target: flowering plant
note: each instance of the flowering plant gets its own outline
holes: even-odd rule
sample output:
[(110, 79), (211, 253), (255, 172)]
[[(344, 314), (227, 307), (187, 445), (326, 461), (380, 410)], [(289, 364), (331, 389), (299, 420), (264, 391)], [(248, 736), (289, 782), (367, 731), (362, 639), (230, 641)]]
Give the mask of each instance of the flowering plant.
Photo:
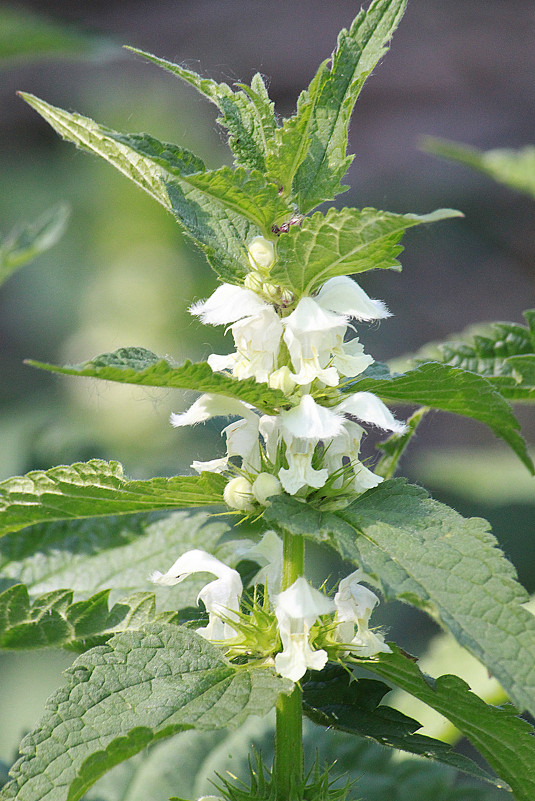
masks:
[[(121, 134), (26, 94), (22, 96), (67, 140), (106, 159), (169, 210), (204, 253), (221, 283), (210, 296), (189, 308), (204, 324), (229, 326), (234, 352), (179, 366), (142, 348), (124, 348), (77, 366), (33, 365), (54, 372), (143, 385), (195, 390), (201, 394), (186, 411), (171, 415), (173, 427), (193, 426), (222, 417), (226, 451), (191, 463), (192, 475), (129, 481), (118, 464), (94, 460), (10, 479), (0, 486), (0, 534), (74, 543), (74, 553), (90, 531), (102, 517), (102, 538), (113, 538), (118, 516), (143, 513), (137, 534), (144, 557), (137, 574), (137, 592), (108, 605), (109, 590), (119, 586), (101, 562), (97, 595), (73, 602), (73, 592), (58, 585), (31, 599), (26, 586), (17, 582), (0, 595), (0, 633), (5, 649), (57, 645), (82, 651), (38, 728), (26, 737), (1, 799), (77, 801), (107, 770), (162, 739), (192, 729), (202, 731), (241, 727), (247, 717), (276, 710), (274, 761), (269, 769), (259, 756), (246, 789), (220, 777), (217, 792), (229, 798), (342, 798), (353, 790), (334, 788), (331, 776), (303, 756), (302, 719), (448, 765), (499, 788), (512, 788), (517, 799), (533, 799), (535, 744), (531, 728), (512, 708), (487, 705), (456, 675), (429, 679), (407, 653), (370, 622), (380, 594), (424, 609), (492, 672), (518, 709), (534, 711), (535, 618), (522, 606), (527, 598), (483, 520), (466, 519), (394, 474), (400, 458), (426, 411), (438, 408), (482, 421), (509, 444), (532, 473), (533, 466), (508, 400), (529, 399), (532, 363), (509, 351), (500, 372), (478, 364), (468, 369), (451, 361), (419, 361), (405, 373), (393, 373), (365, 352), (365, 324), (389, 317), (387, 305), (370, 297), (351, 276), (373, 269), (399, 269), (400, 238), (411, 227), (460, 215), (446, 208), (421, 216), (347, 207), (310, 212), (347, 189), (340, 182), (352, 159), (346, 153), (350, 115), (365, 80), (383, 54), (404, 10), (406, 0), (374, 0), (340, 36), (331, 60), (323, 62), (290, 119), (278, 121), (261, 76), (234, 89), (152, 55), (133, 51), (184, 79), (217, 105), (236, 165), (209, 171), (195, 154), (146, 134)], [(498, 776), (440, 741), (414, 733), (420, 724), (379, 702), (394, 685), (443, 714), (474, 743)], [(346, 576), (314, 587), (305, 570), (305, 541), (326, 545), (344, 560)], [(375, 463), (361, 456), (361, 442), (372, 429), (389, 434)], [(193, 509), (198, 506), (234, 521), (236, 534)], [(389, 402), (419, 407), (406, 422), (389, 409)], [(534, 313), (527, 313), (529, 329), (522, 329), (533, 347)], [(146, 519), (147, 512), (166, 512), (164, 519)], [(150, 542), (158, 542), (158, 558), (151, 553)]]

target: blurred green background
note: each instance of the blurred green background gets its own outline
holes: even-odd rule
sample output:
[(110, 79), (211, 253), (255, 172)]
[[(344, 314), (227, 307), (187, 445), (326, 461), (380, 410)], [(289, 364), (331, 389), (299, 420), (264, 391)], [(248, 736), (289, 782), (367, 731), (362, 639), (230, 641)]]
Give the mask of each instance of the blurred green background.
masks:
[[(319, 63), (331, 52), (339, 28), (349, 25), (361, 4), (347, 0), (330, 3), (232, 0), (184, 2), (70, 2), (57, 0), (0, 5), (0, 232), (4, 234), (19, 222), (30, 221), (61, 200), (73, 207), (69, 227), (61, 242), (0, 287), (0, 477), (90, 458), (119, 459), (130, 476), (139, 478), (185, 472), (192, 459), (211, 458), (223, 449), (215, 423), (193, 433), (170, 429), (168, 415), (188, 405), (183, 393), (110, 385), (40, 373), (23, 365), (23, 358), (75, 363), (120, 346), (140, 345), (179, 361), (231, 349), (221, 330), (202, 328), (186, 311), (191, 302), (214, 291), (215, 278), (199, 253), (186, 243), (172, 218), (112, 168), (64, 143), (14, 92), (24, 90), (122, 131), (145, 131), (195, 150), (212, 168), (231, 161), (222, 135), (215, 124), (216, 110), (179, 81), (121, 49), (122, 44), (134, 45), (226, 81), (248, 80), (257, 69), (267, 76), (280, 115), (288, 114)], [(412, 0), (389, 53), (365, 87), (354, 116), (350, 143), (357, 156), (348, 177), (352, 190), (338, 199), (338, 205), (374, 206), (400, 212), (425, 212), (442, 205), (461, 209), (467, 217), (408, 233), (402, 273), (366, 274), (361, 283), (370, 295), (384, 299), (395, 316), (379, 326), (362, 326), (359, 333), (367, 351), (379, 360), (392, 358), (479, 321), (501, 319), (522, 322), (521, 311), (534, 305), (535, 234), (533, 201), (464, 168), (435, 159), (417, 149), (420, 136), (430, 134), (484, 148), (521, 146), (535, 141), (535, 8), (530, 0)], [(528, 590), (535, 592), (535, 549), (533, 544), (534, 482), (484, 428), (458, 418), (429, 414), (402, 465), (403, 472), (464, 514), (486, 516)], [(9, 762), (21, 734), (32, 725), (70, 655), (6, 656), (0, 662), (0, 759)], [(381, 613), (402, 646), (420, 653), (433, 625), (393, 604)], [(534, 412), (528, 408), (518, 410), (528, 442), (535, 442)]]

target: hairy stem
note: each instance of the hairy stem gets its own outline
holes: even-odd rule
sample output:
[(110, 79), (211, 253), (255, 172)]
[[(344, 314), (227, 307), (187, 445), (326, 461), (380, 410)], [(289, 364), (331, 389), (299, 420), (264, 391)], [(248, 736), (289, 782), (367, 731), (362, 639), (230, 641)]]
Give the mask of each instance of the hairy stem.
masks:
[[(304, 766), (303, 761), (302, 722), (302, 691), (297, 684), (290, 695), (281, 694), (278, 699), (276, 709), (275, 766), (277, 793), (277, 801), (288, 801), (293, 787), (297, 787), (302, 784)], [(302, 537), (284, 534), (284, 554), (282, 584), (282, 590), (287, 589), (297, 578), (303, 574), (304, 560), (304, 542)]]

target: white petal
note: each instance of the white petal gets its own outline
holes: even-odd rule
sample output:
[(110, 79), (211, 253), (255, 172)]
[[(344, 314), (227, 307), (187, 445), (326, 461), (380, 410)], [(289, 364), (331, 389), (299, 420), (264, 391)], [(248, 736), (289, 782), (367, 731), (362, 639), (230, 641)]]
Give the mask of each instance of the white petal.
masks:
[(220, 416), (239, 416), (250, 418), (253, 414), (250, 410), (250, 406), (238, 400), (224, 396), (207, 393), (198, 398), (186, 412), (179, 414), (171, 414), (171, 424), (175, 427), (190, 425), (205, 421), (213, 417)]
[(302, 575), (287, 589), (275, 598), (275, 612), (278, 617), (281, 613), (293, 619), (304, 619), (311, 626), (318, 616), (330, 612), (335, 608), (333, 600), (311, 586)]
[(383, 301), (371, 299), (361, 287), (353, 280), (345, 276), (331, 278), (325, 283), (316, 297), (315, 301), (325, 309), (360, 320), (366, 321), (385, 318), (391, 315)]
[(353, 469), (355, 474), (352, 484), (353, 489), (357, 492), (363, 492), (376, 486), (383, 482), (384, 478), (370, 470), (360, 462), (354, 465)]
[(334, 313), (318, 303), (317, 300), (310, 297), (302, 297), (293, 312), (283, 320), (283, 324), (297, 333), (306, 333), (329, 330), (335, 328), (346, 325), (347, 320), (346, 316)]
[(406, 425), (400, 421), (396, 420), (386, 405), (376, 396), (372, 393), (368, 392), (356, 392), (335, 407), (337, 412), (344, 412), (354, 416), (360, 420), (373, 424), (383, 429), (393, 431), (397, 433), (403, 433), (406, 429)]
[(236, 572), (212, 555), (200, 549), (193, 549), (182, 554), (173, 564), (165, 574), (155, 571), (151, 580), (156, 583), (170, 586), (179, 583), (192, 573), (203, 572), (208, 572), (213, 574), (220, 578), (231, 572)]
[(234, 368), (238, 358), (238, 353), (233, 353), (225, 355), (211, 354), (207, 357), (207, 362), (213, 371), (216, 372)]
[(245, 317), (257, 314), (269, 305), (263, 301), (251, 290), (225, 283), (216, 289), (208, 299), (194, 303), (189, 309), (190, 313), (200, 317), (203, 323), (215, 325), (232, 323)]
[(335, 411), (317, 404), (311, 396), (307, 394), (302, 397), (299, 405), (281, 413), (279, 417), (283, 428), (286, 433), (298, 438), (318, 440), (337, 436), (342, 430), (344, 421), (342, 416)]
[(204, 471), (208, 472), (221, 473), (227, 469), (228, 465), (228, 457), (224, 457), (206, 461), (200, 461), (194, 460), (191, 465), (192, 469), (199, 473)]
[[(283, 488), (288, 494), (294, 495), (302, 488), (306, 487), (321, 488), (326, 482), (329, 475), (328, 470), (324, 468), (319, 470), (312, 467), (312, 460), (315, 448), (315, 442), (311, 441), (294, 439), (286, 451), (286, 457), (288, 464), (288, 468), (281, 468), (278, 473), (279, 478)], [(303, 450), (298, 450), (301, 446)]]
[(257, 544), (248, 549), (241, 554), (242, 558), (250, 559), (264, 565), (255, 576), (253, 580), (253, 584), (266, 583), (269, 596), (273, 598), (275, 594), (280, 592), (280, 587), (282, 579), (283, 553), (283, 545), (282, 541), (274, 531), (268, 530)]
[(268, 271), (274, 261), (274, 245), (272, 241), (266, 239), (262, 236), (258, 236), (253, 238), (248, 247), (249, 259), (252, 268), (255, 269), (260, 268)]

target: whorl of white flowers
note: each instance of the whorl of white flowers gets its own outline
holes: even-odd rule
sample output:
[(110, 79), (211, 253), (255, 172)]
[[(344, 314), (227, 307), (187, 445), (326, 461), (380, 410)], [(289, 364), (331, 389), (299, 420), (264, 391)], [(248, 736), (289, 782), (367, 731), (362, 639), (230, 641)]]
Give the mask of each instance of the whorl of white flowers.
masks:
[[(334, 642), (332, 636), (328, 646), (339, 643), (339, 656), (370, 657), (390, 650), (382, 635), (368, 628), (369, 619), (379, 599), (373, 592), (359, 582), (366, 578), (360, 569), (340, 581), (338, 590), (333, 599), (311, 586), (303, 576), (282, 592), (280, 588), (282, 569), (282, 542), (274, 531), (268, 531), (256, 546), (250, 547), (242, 553), (243, 557), (266, 564), (255, 577), (255, 583), (264, 583), (272, 605), (282, 649), (278, 648), (277, 639), (272, 644), (272, 649), (264, 655), (273, 663), (273, 650), (278, 649), (274, 656), (274, 666), (279, 675), (298, 682), (308, 669), (322, 670), (329, 656), (323, 647), (314, 647), (312, 640), (322, 636), (317, 624), (326, 623), (334, 628)], [(192, 574), (209, 572), (218, 577), (201, 588), (197, 601), (203, 601), (209, 616), (208, 626), (196, 630), (200, 635), (220, 645), (231, 648), (240, 627), (240, 601), (243, 587), (238, 572), (203, 550), (191, 550), (181, 555), (166, 573), (155, 571), (150, 578), (155, 583), (166, 586), (178, 584)]]
[[(396, 433), (405, 431), (405, 425), (397, 420), (381, 400), (369, 392), (340, 395), (340, 401), (324, 405), (318, 398), (318, 390), (339, 387), (341, 378), (358, 376), (373, 362), (357, 338), (344, 341), (351, 321), (371, 321), (389, 317), (389, 311), (381, 301), (372, 299), (350, 278), (344, 276), (328, 279), (316, 294), (295, 299), (288, 290), (272, 283), (269, 276), (276, 257), (274, 243), (258, 235), (249, 244), (249, 271), (242, 286), (221, 284), (207, 300), (195, 303), (189, 310), (205, 324), (229, 326), (235, 342), (236, 351), (226, 355), (211, 354), (207, 360), (213, 371), (228, 371), (237, 379), (253, 378), (283, 392), (288, 398), (288, 408), (275, 415), (262, 415), (247, 403), (218, 395), (204, 394), (184, 413), (171, 415), (172, 426), (192, 425), (219, 416), (240, 418), (223, 428), (227, 446), (226, 456), (204, 462), (194, 461), (191, 466), (197, 471), (225, 472), (230, 477), (223, 497), (229, 507), (248, 513), (268, 503), (268, 498), (283, 491), (293, 496), (324, 487), (329, 479), (331, 487), (356, 494), (378, 485), (383, 479), (359, 462), (360, 442), (364, 429), (351, 418)], [(239, 466), (228, 460), (239, 456)]]

